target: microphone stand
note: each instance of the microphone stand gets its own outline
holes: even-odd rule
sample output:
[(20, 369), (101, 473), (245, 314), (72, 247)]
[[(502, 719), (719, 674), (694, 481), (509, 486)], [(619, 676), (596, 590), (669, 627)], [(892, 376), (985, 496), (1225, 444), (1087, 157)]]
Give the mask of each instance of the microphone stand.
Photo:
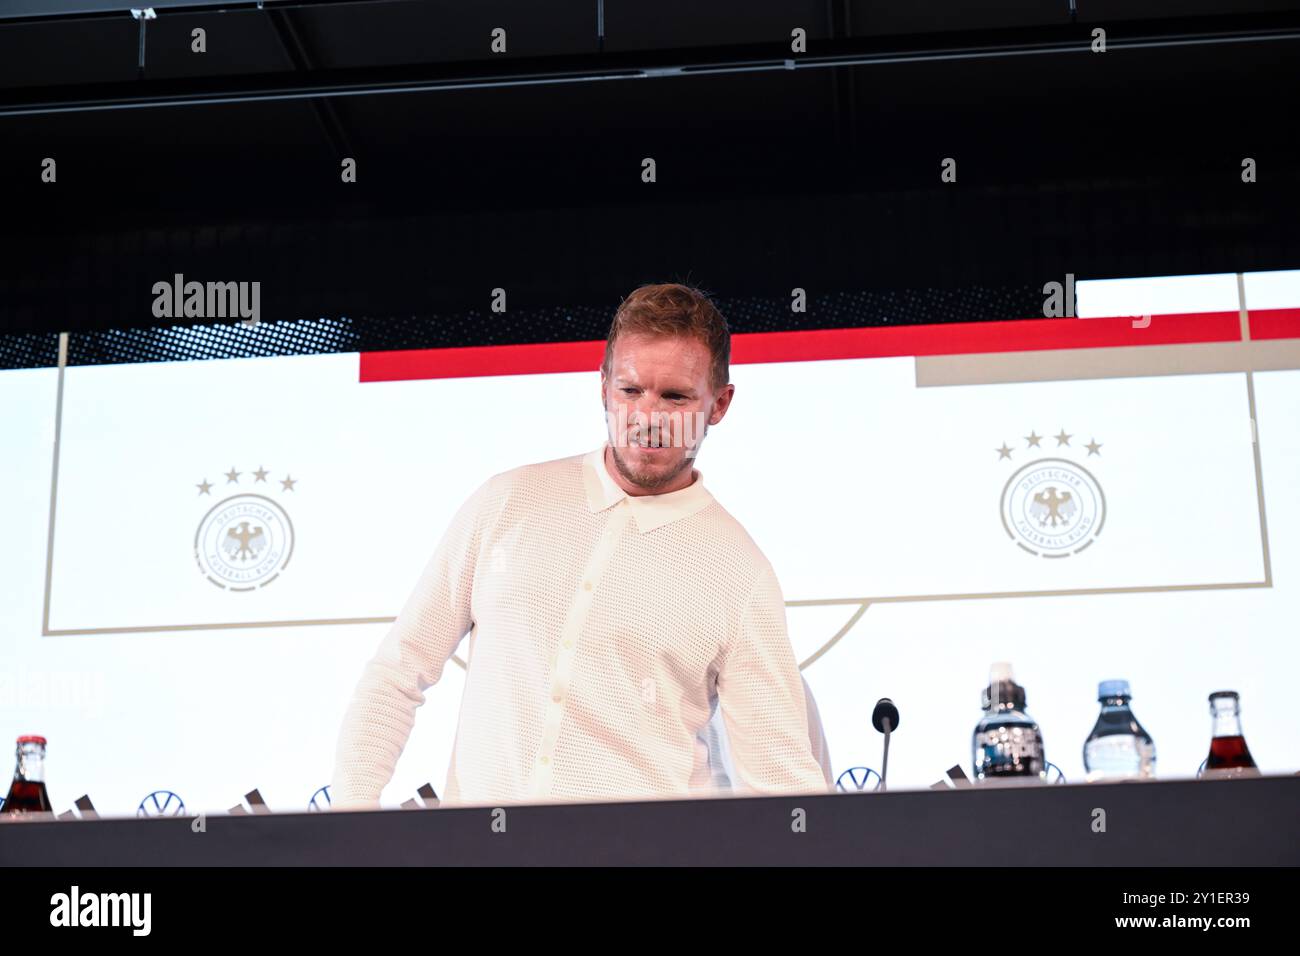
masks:
[(880, 791), (885, 792), (887, 788), (886, 786), (888, 759), (891, 729), (888, 717), (882, 719), (884, 731), (884, 744), (881, 779)]

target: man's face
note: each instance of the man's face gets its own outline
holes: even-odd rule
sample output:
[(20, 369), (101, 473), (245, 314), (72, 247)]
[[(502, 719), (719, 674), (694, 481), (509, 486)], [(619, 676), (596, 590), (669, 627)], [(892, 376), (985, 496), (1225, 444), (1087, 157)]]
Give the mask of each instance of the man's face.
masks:
[(692, 337), (668, 337), (628, 334), (620, 336), (614, 344), (608, 377), (602, 370), (601, 388), (614, 464), (624, 482), (648, 494), (664, 493), (689, 485), (690, 469), (708, 426), (722, 421), (735, 388), (730, 383), (715, 391), (710, 382), (711, 354), (704, 342)]

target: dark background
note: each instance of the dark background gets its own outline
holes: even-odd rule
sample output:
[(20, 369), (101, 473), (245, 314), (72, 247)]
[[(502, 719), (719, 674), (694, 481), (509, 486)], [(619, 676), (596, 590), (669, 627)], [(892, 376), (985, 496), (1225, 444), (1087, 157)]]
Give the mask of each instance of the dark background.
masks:
[[(177, 9), (162, 1), (147, 28), (146, 70), (138, 72), (138, 23), (109, 0), (18, 2), (0, 4), (0, 368), (54, 364), (54, 331), (74, 331), (71, 363), (601, 338), (620, 299), (642, 282), (688, 280), (714, 295), (736, 331), (1029, 318), (1042, 314), (1042, 285), (1071, 272), (1081, 278), (1300, 268), (1300, 149), (1295, 124), (1300, 0), (875, 0), (779, 3), (768, 0), (358, 0)], [(187, 279), (262, 282), (262, 327), (207, 323), (187, 336), (154, 328), (152, 285), (180, 271)], [(294, 91), (455, 81), (464, 88), (284, 99)], [(510, 53), (488, 57), (489, 31), (506, 28)], [(138, 106), (178, 97), (231, 99), (219, 104)], [(791, 27), (808, 30), (808, 54), (789, 53)], [(808, 314), (789, 313), (791, 288), (808, 290)], [(343, 156), (358, 160), (358, 184), (339, 182)], [(488, 311), (492, 288), (507, 290), (509, 313)], [(58, 183), (39, 182), (43, 157), (57, 159)], [(1109, 34), (1105, 55), (1087, 49), (1097, 24)], [(208, 53), (190, 53), (192, 28), (206, 29)], [(940, 182), (942, 158), (957, 159), (957, 183)], [(1241, 160), (1258, 161), (1258, 183), (1241, 183)], [(644, 156), (656, 158), (658, 182), (640, 182)]]

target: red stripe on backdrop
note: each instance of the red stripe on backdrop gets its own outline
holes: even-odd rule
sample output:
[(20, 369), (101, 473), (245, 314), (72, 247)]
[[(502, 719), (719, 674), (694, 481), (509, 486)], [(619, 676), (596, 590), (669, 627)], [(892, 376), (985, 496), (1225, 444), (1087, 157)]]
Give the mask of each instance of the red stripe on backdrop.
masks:
[(360, 382), (366, 382), (558, 372), (589, 371), (598, 368), (603, 358), (604, 340), (550, 343), (368, 352), (360, 353)]
[(1263, 340), (1276, 339), (1300, 338), (1300, 309), (1290, 308), (1289, 309), (1251, 310), (1249, 314), (1251, 338)]
[[(735, 364), (771, 362), (982, 353), (1236, 341), (1240, 338), (1240, 316), (1235, 312), (1155, 315), (1147, 327), (1133, 324), (1141, 320), (1128, 317), (1046, 319), (916, 326), (880, 327), (737, 334), (732, 337), (732, 360)], [(586, 341), (360, 353), (360, 382), (582, 371), (597, 370), (603, 357), (604, 341)], [(1284, 310), (1300, 316), (1300, 310)]]

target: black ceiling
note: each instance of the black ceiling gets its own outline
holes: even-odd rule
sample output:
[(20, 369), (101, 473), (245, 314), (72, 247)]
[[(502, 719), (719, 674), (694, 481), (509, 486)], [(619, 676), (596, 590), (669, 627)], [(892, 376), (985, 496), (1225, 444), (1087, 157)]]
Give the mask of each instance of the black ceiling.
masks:
[[(192, 239), (206, 230), (228, 236), (224, 253), (298, 284), (293, 301), (324, 287), (338, 299), (363, 303), (379, 285), (403, 303), (414, 295), (443, 309), (478, 300), (482, 283), (505, 274), (543, 302), (598, 298), (654, 272), (696, 272), (760, 292), (789, 285), (782, 266), (844, 289), (1044, 280), (1057, 270), (1101, 274), (1299, 266), (1300, 157), (1293, 118), (1300, 36), (1300, 0), (1066, 0), (798, 2), (639, 0), (305, 2), (178, 10), (157, 2), (139, 75), (139, 24), (107, 0), (0, 3), (0, 115), (0, 189), (4, 207), (0, 318), (10, 327), (36, 327), (54, 310), (62, 327), (135, 322), (136, 276), (204, 262)], [(441, 268), (417, 291), (395, 293), (391, 274), (436, 254)], [(129, 108), (134, 97), (237, 95), (243, 102)], [(356, 84), (423, 84), (425, 91), (341, 96)], [(318, 83), (341, 95), (291, 99), (271, 98)], [(508, 53), (487, 53), (492, 27), (507, 29)], [(788, 52), (792, 27), (807, 29), (807, 56)], [(958, 159), (958, 183), (938, 181), (943, 157)], [(1088, 51), (1094, 25), (1107, 29), (1108, 53)], [(357, 159), (359, 182), (340, 183), (342, 157)], [(1241, 159), (1259, 162), (1259, 182), (1241, 184)], [(57, 185), (39, 181), (44, 157), (57, 159)], [(340, 267), (337, 231), (359, 236)], [(644, 157), (656, 159), (658, 183), (640, 181)], [(207, 53), (191, 53), (191, 30), (206, 30)], [(120, 108), (56, 110), (94, 100)]]

